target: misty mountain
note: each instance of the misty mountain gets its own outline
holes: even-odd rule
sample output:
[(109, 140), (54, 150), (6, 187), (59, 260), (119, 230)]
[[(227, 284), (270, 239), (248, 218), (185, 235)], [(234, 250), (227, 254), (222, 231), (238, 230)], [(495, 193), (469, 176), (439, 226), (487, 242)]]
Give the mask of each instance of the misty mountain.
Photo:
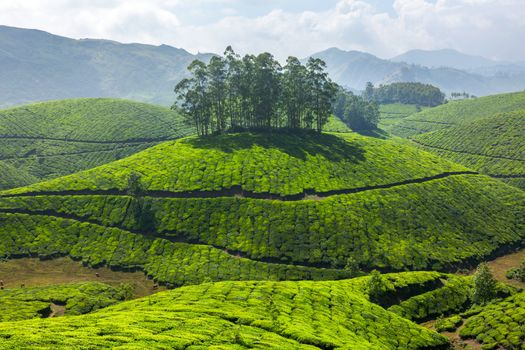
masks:
[(467, 71), (484, 67), (490, 67), (499, 65), (505, 63), (478, 56), (465, 54), (452, 49), (445, 49), (441, 50), (412, 50), (398, 56), (392, 58), (389, 60), (396, 62), (402, 62), (419, 65), (431, 68), (448, 67)]
[(487, 76), (440, 65), (434, 68), (426, 67), (421, 65), (382, 59), (370, 54), (356, 51), (345, 51), (335, 48), (331, 48), (311, 56), (323, 59), (327, 64), (329, 73), (334, 81), (349, 88), (363, 90), (368, 80), (377, 85), (398, 82), (418, 82), (431, 84), (437, 86), (447, 93), (465, 91), (479, 96), (484, 95), (525, 89), (525, 74), (518, 70), (514, 73), (497, 74), (493, 76)]
[(77, 40), (54, 35), (42, 31), (0, 26), (0, 108), (37, 101), (78, 97), (120, 97), (166, 105), (170, 105), (174, 100), (173, 88), (180, 79), (186, 75), (186, 67), (196, 58), (207, 60), (212, 56), (208, 54), (193, 55), (184, 50), (165, 45), (157, 46), (138, 44), (122, 44), (114, 41), (89, 39)]

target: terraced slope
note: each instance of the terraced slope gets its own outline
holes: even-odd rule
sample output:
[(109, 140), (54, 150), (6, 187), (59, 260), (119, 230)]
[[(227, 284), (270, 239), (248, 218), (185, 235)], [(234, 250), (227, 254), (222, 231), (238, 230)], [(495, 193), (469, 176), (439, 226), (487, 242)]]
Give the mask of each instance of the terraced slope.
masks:
[(495, 115), (495, 114), (521, 110), (525, 108), (525, 92), (512, 93), (488, 96), (469, 100), (453, 101), (441, 106), (426, 110), (408, 117), (392, 127), (390, 131), (397, 136), (408, 137), (424, 133), (448, 128), (456, 125), (465, 124)]
[(474, 339), (483, 344), (482, 349), (525, 349), (525, 294), (523, 292), (500, 301), (490, 304), (485, 307), (475, 310), (465, 317), (466, 319), (463, 326), (459, 329), (459, 335), (463, 338), (470, 339)]
[(412, 140), (425, 149), (446, 158), (493, 177), (498, 178), (525, 190), (525, 109), (519, 111), (506, 113), (479, 120), (475, 122), (413, 136)]
[(22, 170), (18, 169), (11, 165), (4, 163), (0, 161), (0, 190), (11, 188), (24, 186), (33, 183), (37, 181), (37, 179)]
[[(421, 327), (370, 302), (364, 290), (369, 277), (350, 280), (323, 282), (233, 282), (211, 283), (186, 287), (110, 307), (88, 315), (42, 320), (0, 323), (0, 349), (34, 347), (42, 349), (83, 348), (172, 348), (199, 349), (211, 347), (225, 349), (353, 349), (357, 350), (422, 349), (445, 349), (448, 345), (447, 339), (430, 330)], [(450, 278), (439, 274), (423, 273), (398, 274), (385, 276), (394, 294), (402, 290), (406, 293), (438, 287), (440, 280)]]
[(0, 322), (15, 321), (37, 318), (67, 315), (79, 315), (84, 314), (124, 301), (127, 295), (125, 289), (121, 288), (115, 288), (102, 283), (92, 282), (86, 282), (84, 283), (56, 285), (43, 287), (25, 288), (4, 289), (0, 291)]
[[(248, 134), (244, 133), (199, 139), (190, 138), (164, 143), (119, 161), (58, 179), (4, 192), (0, 198), (0, 256), (38, 255), (48, 257), (68, 255), (92, 265), (106, 264), (114, 267), (142, 269), (159, 281), (175, 285), (224, 280), (334, 279), (352, 276), (362, 269), (443, 269), (475, 261), (510, 246), (520, 245), (525, 235), (523, 223), (525, 195), (522, 191), (468, 170), (413, 147), (353, 134), (323, 135)], [(147, 192), (144, 197), (131, 197), (126, 193), (130, 172), (140, 173)]]
[[(380, 114), (379, 128), (389, 132), (392, 127), (400, 122), (407, 117), (418, 112), (418, 109), (416, 105), (412, 105), (396, 103), (397, 104), (383, 104), (379, 106)], [(428, 107), (420, 107), (423, 109), (428, 109)]]
[(13, 166), (35, 178), (32, 183), (39, 179), (47, 179), (61, 176), (107, 163), (130, 155), (165, 140), (179, 138), (193, 133), (192, 128), (185, 126), (179, 114), (166, 108), (124, 100), (108, 99), (73, 99), (34, 104), (0, 111), (0, 163)]

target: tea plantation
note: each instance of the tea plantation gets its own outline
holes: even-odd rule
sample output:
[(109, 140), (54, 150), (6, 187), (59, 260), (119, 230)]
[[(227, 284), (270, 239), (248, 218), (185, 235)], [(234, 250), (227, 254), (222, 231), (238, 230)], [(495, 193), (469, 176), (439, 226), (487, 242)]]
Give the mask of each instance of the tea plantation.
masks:
[[(394, 104), (383, 104), (379, 106), (380, 115), (379, 128), (386, 131), (390, 131), (392, 127), (400, 122), (405, 118), (409, 116), (418, 112), (418, 109), (416, 105), (413, 105), (396, 103)], [(421, 107), (421, 109), (426, 109), (429, 107)]]
[(458, 124), (464, 124), (474, 122), (487, 117), (500, 113), (515, 111), (521, 110), (525, 108), (525, 92), (512, 93), (488, 96), (474, 99), (455, 101), (451, 101), (446, 104), (420, 112), (405, 118), (397, 124), (392, 127), (390, 131), (395, 135), (404, 137), (408, 137), (436, 130), (445, 129)]
[(63, 308), (64, 315), (76, 315), (85, 314), (114, 304), (125, 300), (127, 296), (125, 287), (119, 288), (115, 288), (101, 283), (91, 282), (84, 283), (55, 285), (45, 287), (25, 288), (19, 288), (0, 290), (0, 322), (14, 321), (53, 316), (52, 305)]
[(102, 98), (97, 99), (76, 99), (47, 102), (0, 110), (0, 161), (15, 167), (33, 177), (32, 181), (57, 177), (110, 162), (130, 155), (167, 139), (174, 139), (194, 133), (193, 128), (186, 126), (177, 112), (161, 107), (131, 101)]
[(524, 140), (525, 130), (525, 109), (523, 110), (501, 114), (473, 122), (414, 136), (412, 140), (425, 149), (435, 153), (446, 159), (451, 160), (490, 176), (496, 177), (508, 183), (525, 189), (525, 144)]
[(13, 166), (0, 161), (0, 190), (11, 188), (24, 186), (33, 183), (37, 181), (37, 179), (24, 171), (16, 168)]
[[(367, 277), (349, 280), (324, 282), (232, 282), (210, 283), (185, 287), (113, 306), (88, 315), (42, 320), (0, 323), (0, 349), (32, 346), (42, 349), (55, 348), (150, 348), (201, 349), (205, 348), (230, 349), (368, 349), (448, 349), (448, 340), (434, 332), (419, 326), (370, 302), (366, 292)], [(423, 272), (383, 275), (393, 293), (403, 292), (408, 295), (424, 290), (431, 284), (447, 275)]]
[(495, 302), (477, 310), (475, 314), (467, 318), (459, 333), (462, 338), (473, 338), (483, 344), (482, 349), (525, 349), (525, 293), (522, 292), (501, 301)]
[[(157, 280), (175, 285), (228, 279), (328, 279), (348, 277), (375, 268), (387, 270), (424, 269), (448, 270), (490, 256), (503, 247), (521, 245), (525, 234), (523, 223), (525, 195), (522, 191), (484, 176), (471, 173), (459, 166), (412, 147), (352, 134), (318, 136), (314, 143), (310, 137), (261, 134), (236, 134), (202, 139), (189, 138), (162, 144), (120, 161), (55, 180), (5, 192), (0, 197), (1, 229), (0, 255), (11, 256), (38, 254), (47, 257), (67, 255), (84, 260), (92, 265), (107, 264), (116, 267), (143, 269)], [(142, 180), (148, 191), (141, 201), (143, 209), (138, 218), (135, 208), (138, 199), (128, 196), (125, 188), (131, 171), (142, 174)]]

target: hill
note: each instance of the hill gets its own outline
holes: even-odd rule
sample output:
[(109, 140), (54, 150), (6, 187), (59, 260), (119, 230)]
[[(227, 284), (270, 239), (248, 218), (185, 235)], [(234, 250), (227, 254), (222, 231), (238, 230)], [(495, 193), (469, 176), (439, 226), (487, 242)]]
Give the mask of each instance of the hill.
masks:
[[(407, 117), (418, 112), (418, 108), (416, 105), (408, 104), (394, 103), (396, 104), (383, 104), (379, 105), (380, 116), (380, 120), (378, 126), (381, 129), (390, 132), (391, 127), (397, 124), (402, 120)], [(423, 110), (429, 107), (419, 107)]]
[(504, 63), (479, 56), (465, 54), (453, 49), (443, 49), (441, 50), (411, 50), (395, 57), (391, 58), (392, 61), (397, 62), (403, 62), (420, 65), (431, 68), (442, 67), (447, 67), (465, 70), (494, 66)]
[(208, 60), (212, 55), (193, 55), (184, 50), (165, 45), (157, 46), (138, 44), (122, 44), (114, 41), (85, 39), (77, 40), (54, 35), (42, 31), (0, 26), (0, 63), (3, 68), (0, 72), (0, 108), (40, 101), (84, 97), (115, 97), (131, 99), (170, 106), (174, 100), (173, 88), (186, 74), (186, 67), (196, 58)]
[[(94, 266), (107, 264), (114, 267), (143, 269), (158, 281), (175, 285), (229, 279), (326, 279), (343, 278), (376, 268), (391, 270), (434, 268), (445, 270), (495, 254), (505, 247), (521, 244), (524, 233), (522, 222), (525, 194), (521, 191), (410, 146), (354, 134), (286, 134), (242, 133), (200, 138), (191, 137), (163, 143), (119, 161), (57, 179), (3, 192), (0, 201), (0, 256), (22, 256), (30, 254), (51, 257), (68, 255)], [(142, 195), (128, 195), (129, 179), (132, 172), (140, 175), (140, 181), (146, 192)]]
[(18, 173), (26, 173), (28, 176), (19, 176), (20, 180), (12, 185), (4, 184), (4, 188), (19, 186), (39, 180), (57, 177), (110, 162), (130, 155), (165, 140), (179, 138), (193, 133), (193, 128), (186, 126), (177, 112), (161, 107), (125, 100), (101, 99), (75, 99), (46, 102), (0, 110), (0, 160), (4, 169), (16, 167)]
[[(350, 280), (323, 282), (233, 282), (211, 283), (186, 287), (110, 307), (88, 315), (55, 319), (0, 323), (0, 335), (3, 339), (0, 348), (22, 348), (30, 344), (42, 349), (75, 347), (176, 348), (280, 349), (354, 349), (358, 350), (419, 349), (439, 350), (448, 348), (448, 339), (370, 302), (365, 290), (368, 277)], [(422, 272), (386, 275), (385, 279), (391, 288), (390, 292), (409, 295), (440, 288), (441, 281), (455, 280), (453, 276)]]
[(336, 48), (332, 48), (327, 50), (313, 54), (312, 57), (323, 59), (327, 64), (329, 73), (332, 79), (339, 84), (348, 88), (359, 90), (364, 90), (367, 82), (371, 82), (375, 85), (399, 82), (419, 82), (436, 86), (446, 93), (465, 91), (478, 96), (521, 90), (525, 89), (525, 75), (522, 70), (489, 76), (467, 72), (463, 70), (448, 67), (430, 68), (418, 65), (382, 59), (367, 53), (355, 51), (344, 51)]
[(523, 139), (525, 132), (525, 110), (496, 115), (473, 122), (413, 136), (412, 140), (424, 148), (446, 158), (493, 177), (498, 178), (525, 190), (525, 143)]
[(36, 178), (21, 170), (17, 169), (13, 166), (0, 161), (0, 190), (24, 186), (38, 181)]
[(447, 128), (455, 125), (475, 122), (482, 118), (489, 117), (495, 114), (519, 110), (525, 108), (525, 92), (514, 92), (516, 93), (502, 94), (489, 96), (468, 100), (452, 101), (446, 104), (430, 109), (421, 112), (404, 119), (390, 130), (395, 135), (407, 137), (428, 132)]

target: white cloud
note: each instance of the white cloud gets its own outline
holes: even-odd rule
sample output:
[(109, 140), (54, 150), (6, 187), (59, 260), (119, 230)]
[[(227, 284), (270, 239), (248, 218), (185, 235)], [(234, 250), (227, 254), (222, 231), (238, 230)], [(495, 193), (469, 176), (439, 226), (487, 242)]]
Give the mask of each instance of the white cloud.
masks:
[[(278, 9), (253, 17), (242, 12), (241, 0), (195, 0), (190, 3), (182, 0), (22, 0), (0, 2), (0, 24), (36, 28), (71, 37), (92, 37), (105, 38), (128, 42), (166, 43), (196, 52), (220, 52), (231, 43), (240, 53), (267, 51), (273, 52), (281, 59), (288, 55), (305, 56), (313, 52), (334, 46), (342, 48), (368, 51), (383, 57), (389, 57), (414, 48), (432, 49), (453, 48), (466, 52), (496, 58), (525, 60), (525, 48), (519, 45), (525, 35), (525, 7), (522, 0), (392, 0), (393, 10), (389, 12), (381, 11), (364, 0), (341, 0), (329, 10), (319, 12), (303, 11), (286, 12)], [(206, 14), (207, 21), (194, 22), (195, 11)]]

